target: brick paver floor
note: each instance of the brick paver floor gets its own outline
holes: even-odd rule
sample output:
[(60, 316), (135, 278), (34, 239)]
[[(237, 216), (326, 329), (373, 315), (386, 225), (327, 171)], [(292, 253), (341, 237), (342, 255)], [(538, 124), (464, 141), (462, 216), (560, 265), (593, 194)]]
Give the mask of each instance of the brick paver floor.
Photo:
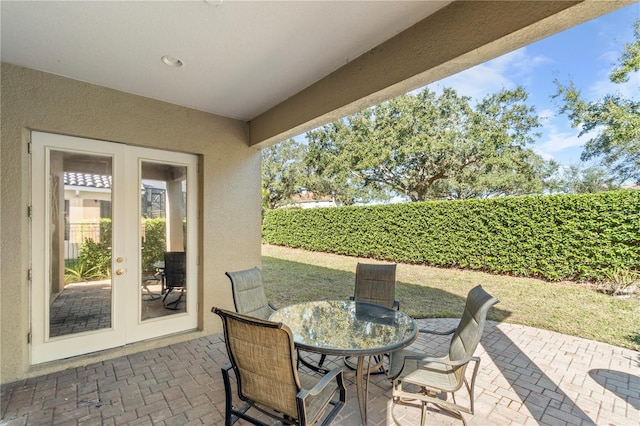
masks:
[[(489, 322), (476, 354), (482, 359), (476, 389), (476, 411), (474, 416), (464, 415), (469, 425), (640, 425), (640, 353), (588, 340), (523, 326)], [(220, 334), (207, 337), (9, 384), (2, 387), (0, 425), (221, 425), (224, 417), (224, 389), (219, 369), (228, 359)], [(383, 375), (372, 376), (369, 392), (369, 425), (419, 425), (420, 408), (415, 406), (393, 405), (390, 397), (391, 385)], [(360, 424), (354, 382), (351, 377), (347, 381), (349, 402), (333, 424), (347, 426)], [(412, 347), (435, 355), (442, 354), (448, 343), (447, 337), (422, 334)], [(430, 405), (427, 420), (428, 425), (460, 425), (460, 420)], [(421, 327), (445, 330), (458, 322), (453, 319), (419, 320)], [(457, 402), (465, 401), (461, 392)], [(341, 359), (331, 361), (343, 366)]]
[[(53, 337), (107, 328), (111, 326), (111, 281), (107, 280), (68, 284), (65, 288), (51, 304), (50, 315), (50, 335)], [(180, 297), (180, 291), (173, 292), (165, 299), (161, 293), (162, 285), (155, 277), (145, 277), (141, 287), (142, 309), (142, 320), (186, 312), (185, 304), (181, 302), (176, 306), (170, 304)], [(169, 305), (169, 309), (164, 305)]]

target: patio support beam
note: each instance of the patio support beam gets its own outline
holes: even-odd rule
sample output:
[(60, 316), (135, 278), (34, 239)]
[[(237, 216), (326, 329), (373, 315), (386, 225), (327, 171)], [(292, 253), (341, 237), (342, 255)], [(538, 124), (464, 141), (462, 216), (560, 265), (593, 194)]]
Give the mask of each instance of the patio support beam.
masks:
[(357, 58), (278, 105), (249, 121), (250, 145), (261, 148), (283, 140), (451, 75), (586, 21), (605, 14), (632, 3), (632, 1), (586, 1), (455, 1), (375, 48)]
[(184, 209), (183, 202), (182, 182), (175, 180), (168, 180), (166, 184), (166, 245), (167, 251), (176, 252), (184, 252), (184, 246), (183, 215), (182, 213)]

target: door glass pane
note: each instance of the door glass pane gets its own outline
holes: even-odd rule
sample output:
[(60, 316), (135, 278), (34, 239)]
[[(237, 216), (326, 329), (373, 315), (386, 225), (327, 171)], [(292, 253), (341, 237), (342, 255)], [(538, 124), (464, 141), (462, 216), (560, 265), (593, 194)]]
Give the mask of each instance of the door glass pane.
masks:
[(140, 201), (141, 225), (141, 289), (140, 293), (141, 321), (179, 313), (185, 313), (187, 309), (186, 286), (186, 227), (187, 167), (148, 161), (141, 161)]
[(112, 158), (108, 156), (91, 155), (52, 150), (49, 156), (49, 208), (48, 215), (50, 233), (49, 304), (49, 336), (54, 337), (111, 327), (112, 298), (111, 265), (111, 252)]

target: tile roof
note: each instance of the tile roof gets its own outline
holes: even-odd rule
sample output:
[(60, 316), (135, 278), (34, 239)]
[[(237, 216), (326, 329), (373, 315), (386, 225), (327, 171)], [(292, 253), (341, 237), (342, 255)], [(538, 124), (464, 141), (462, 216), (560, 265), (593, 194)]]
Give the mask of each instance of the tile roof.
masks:
[(64, 185), (80, 186), (96, 188), (104, 188), (108, 189), (111, 188), (111, 176), (92, 174), (72, 172), (64, 172)]

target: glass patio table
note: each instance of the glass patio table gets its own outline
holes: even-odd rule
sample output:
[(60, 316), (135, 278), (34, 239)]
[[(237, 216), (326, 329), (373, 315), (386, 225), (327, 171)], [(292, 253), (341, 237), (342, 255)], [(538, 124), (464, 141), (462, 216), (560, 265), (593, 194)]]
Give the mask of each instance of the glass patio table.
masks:
[(302, 303), (282, 308), (274, 312), (269, 319), (276, 322), (282, 322), (290, 328), (293, 334), (296, 348), (321, 354), (344, 356), (355, 356), (358, 360), (356, 370), (356, 387), (362, 424), (367, 425), (367, 390), (369, 378), (368, 367), (365, 381), (364, 358), (390, 352), (408, 346), (417, 338), (418, 330), (416, 322), (410, 317), (400, 311), (368, 303), (343, 300), (339, 301), (315, 301)]
[(164, 260), (153, 263), (153, 266), (156, 270), (158, 275), (160, 275), (161, 291), (161, 295), (165, 295), (165, 280), (164, 276), (165, 262)]

